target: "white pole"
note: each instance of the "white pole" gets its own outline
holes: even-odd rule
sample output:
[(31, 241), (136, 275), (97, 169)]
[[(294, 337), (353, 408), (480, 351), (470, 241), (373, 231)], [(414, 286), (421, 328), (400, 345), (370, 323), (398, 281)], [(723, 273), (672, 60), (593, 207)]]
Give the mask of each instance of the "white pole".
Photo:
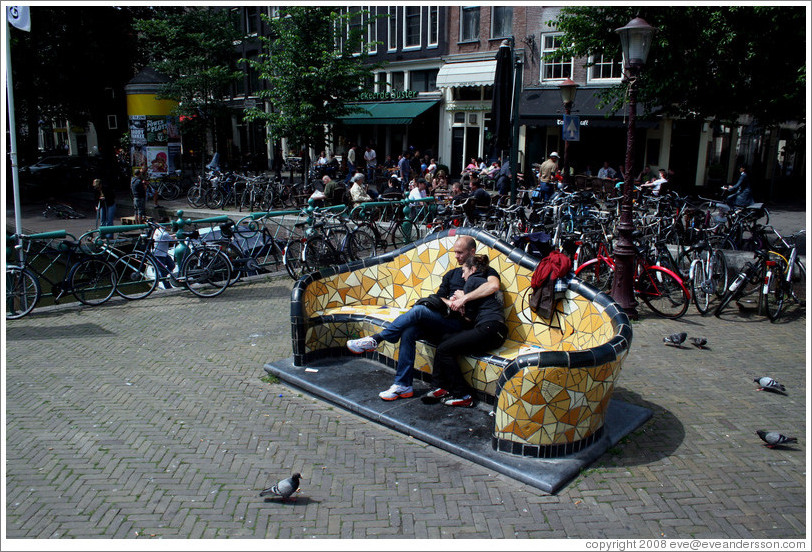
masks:
[[(15, 234), (22, 234), (18, 165), (17, 158), (16, 131), (16, 127), (14, 109), (14, 102), (10, 46), (10, 28), (6, 22), (6, 61), (7, 83), (8, 113), (10, 141), (10, 158), (12, 167), (14, 203), (15, 223)], [(22, 261), (22, 249), (19, 249), (20, 259)]]

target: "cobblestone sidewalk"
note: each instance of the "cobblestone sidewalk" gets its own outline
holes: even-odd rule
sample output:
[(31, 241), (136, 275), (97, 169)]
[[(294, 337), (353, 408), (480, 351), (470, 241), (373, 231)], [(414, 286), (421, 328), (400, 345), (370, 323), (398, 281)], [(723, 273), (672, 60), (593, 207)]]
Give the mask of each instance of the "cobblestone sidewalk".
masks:
[[(145, 301), (115, 301), (97, 308), (63, 307), (39, 310), (6, 326), (6, 538), (377, 538), (803, 538), (806, 533), (806, 316), (796, 313), (780, 324), (732, 308), (722, 319), (699, 317), (693, 307), (682, 321), (667, 321), (646, 316), (634, 324), (634, 341), (620, 377), (617, 397), (653, 409), (653, 419), (596, 462), (556, 496), (551, 496), (263, 378), (265, 362), (290, 356), (289, 280), (278, 278), (242, 283), (209, 301), (184, 293), (157, 293)], [(258, 498), (258, 490), (295, 471), (303, 473), (302, 492), (294, 503)], [(679, 330), (709, 338), (709, 350), (665, 347), (661, 337)], [(780, 450), (765, 449), (754, 432), (763, 427), (798, 436), (799, 444)], [(752, 378), (767, 374), (787, 385), (788, 397), (757, 391)]]

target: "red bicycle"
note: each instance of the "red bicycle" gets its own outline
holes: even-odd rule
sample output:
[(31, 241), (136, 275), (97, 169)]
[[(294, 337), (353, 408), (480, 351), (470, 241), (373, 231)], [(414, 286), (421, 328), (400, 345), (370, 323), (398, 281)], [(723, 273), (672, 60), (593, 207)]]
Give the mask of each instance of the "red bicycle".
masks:
[[(684, 315), (690, 305), (690, 295), (681, 278), (671, 270), (650, 262), (638, 248), (634, 284), (633, 284), (635, 296), (642, 300), (653, 312), (665, 318), (676, 319)], [(606, 255), (599, 256), (584, 263), (577, 268), (576, 275), (584, 281), (607, 293), (611, 290), (615, 269), (615, 262), (613, 257)]]

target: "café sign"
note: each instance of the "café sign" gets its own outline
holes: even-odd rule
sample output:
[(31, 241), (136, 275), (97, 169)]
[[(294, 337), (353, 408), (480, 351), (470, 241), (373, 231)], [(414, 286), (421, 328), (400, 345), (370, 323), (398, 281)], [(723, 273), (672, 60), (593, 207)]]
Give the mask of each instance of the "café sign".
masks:
[(358, 99), (367, 101), (372, 100), (393, 100), (412, 99), (418, 97), (418, 91), (406, 90), (404, 91), (372, 92), (364, 92), (360, 94)]

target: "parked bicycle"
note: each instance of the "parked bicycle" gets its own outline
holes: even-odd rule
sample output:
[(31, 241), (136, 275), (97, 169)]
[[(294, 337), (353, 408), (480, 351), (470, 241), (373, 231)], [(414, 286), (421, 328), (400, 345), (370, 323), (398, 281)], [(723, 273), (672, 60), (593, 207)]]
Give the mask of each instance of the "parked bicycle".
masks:
[(6, 319), (17, 319), (29, 314), (43, 297), (42, 279), (50, 286), (47, 293), (56, 305), (68, 293), (81, 303), (91, 306), (103, 304), (113, 295), (116, 285), (116, 278), (113, 266), (102, 258), (89, 254), (75, 237), (62, 230), (28, 235), (15, 233), (7, 238), (7, 254), (8, 264), (6, 268)]
[[(639, 298), (655, 313), (666, 318), (676, 319), (684, 315), (690, 305), (690, 295), (681, 278), (671, 270), (655, 264), (648, 259), (645, 254), (645, 248), (639, 246), (635, 261), (635, 272), (633, 286), (635, 296)], [(615, 271), (615, 262), (613, 257), (605, 256), (600, 256), (579, 266), (576, 272), (577, 276), (602, 291), (607, 292), (611, 289)]]
[(790, 302), (804, 307), (806, 296), (806, 269), (798, 254), (798, 242), (805, 234), (806, 230), (801, 230), (788, 237), (789, 241), (776, 230), (772, 229), (779, 240), (769, 253), (770, 257), (776, 261), (763, 287), (763, 292), (765, 296), (765, 305), (767, 316), (772, 322), (776, 322), (786, 310)]
[(57, 202), (47, 202), (42, 215), (47, 218), (50, 217), (54, 217), (62, 219), (78, 219), (85, 218), (85, 214), (81, 213), (71, 206), (65, 203)]
[[(182, 230), (178, 231), (175, 238), (170, 239), (179, 250), (166, 255), (155, 255), (156, 233), (166, 231), (162, 226), (150, 221), (140, 227), (145, 228), (132, 252), (121, 256), (113, 263), (117, 281), (115, 292), (126, 299), (133, 300), (145, 298), (153, 292), (162, 280), (172, 287), (184, 287), (197, 296), (206, 298), (218, 296), (227, 288), (231, 281), (232, 266), (228, 258), (216, 245), (208, 244), (201, 240), (198, 231), (187, 232)], [(115, 226), (99, 228), (101, 234), (121, 231), (122, 227)], [(179, 267), (175, 270), (174, 259), (180, 259)]]

